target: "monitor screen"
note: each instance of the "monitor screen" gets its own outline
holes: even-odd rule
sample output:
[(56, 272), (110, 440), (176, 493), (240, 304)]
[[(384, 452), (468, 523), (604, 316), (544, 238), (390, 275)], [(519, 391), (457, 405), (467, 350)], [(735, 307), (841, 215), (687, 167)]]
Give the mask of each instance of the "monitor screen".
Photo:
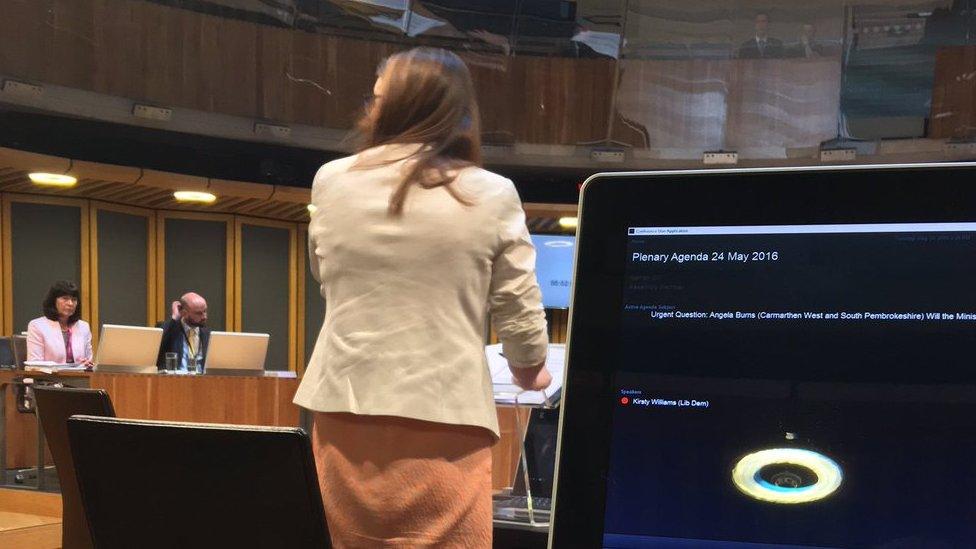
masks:
[(566, 386), (562, 407), (553, 534), (554, 546), (742, 548), (775, 547), (966, 547), (976, 538), (976, 365), (972, 356), (976, 343), (976, 194), (976, 164), (783, 170), (750, 170), (604, 175), (583, 186)]
[(537, 252), (536, 267), (536, 272), (542, 295), (544, 308), (569, 308), (575, 241), (574, 236), (542, 235), (530, 235)]
[(12, 344), (12, 338), (8, 336), (9, 337), (0, 337), (0, 367), (13, 367), (17, 365), (17, 361), (14, 352)]
[[(976, 223), (895, 223), (883, 224), (664, 227), (629, 227), (628, 232), (621, 330), (623, 365), (616, 377), (618, 403), (614, 411), (605, 515), (605, 544), (612, 547), (695, 539), (698, 547), (725, 546), (715, 540), (836, 547), (877, 547), (898, 539), (905, 547), (960, 543), (976, 534), (976, 484), (973, 392), (959, 386), (976, 384), (971, 352), (976, 346), (976, 294), (971, 285), (976, 267)], [(648, 495), (655, 494), (655, 505), (646, 505)]]

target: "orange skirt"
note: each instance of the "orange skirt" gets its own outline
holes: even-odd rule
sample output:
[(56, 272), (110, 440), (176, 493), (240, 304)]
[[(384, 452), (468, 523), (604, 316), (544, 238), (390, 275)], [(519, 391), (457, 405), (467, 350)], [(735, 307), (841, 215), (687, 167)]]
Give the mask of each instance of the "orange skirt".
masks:
[(314, 453), (327, 520), (334, 546), (338, 548), (372, 548), (443, 547), (490, 548), (492, 543), (491, 448), (495, 441), (491, 432), (479, 427), (448, 425), (397, 417), (315, 412), (313, 440)]

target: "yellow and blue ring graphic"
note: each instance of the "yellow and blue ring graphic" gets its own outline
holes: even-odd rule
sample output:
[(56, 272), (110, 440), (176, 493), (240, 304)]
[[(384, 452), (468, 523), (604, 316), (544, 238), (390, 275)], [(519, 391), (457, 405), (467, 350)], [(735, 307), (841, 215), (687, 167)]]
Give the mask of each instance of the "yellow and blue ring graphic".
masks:
[[(807, 503), (823, 499), (834, 493), (843, 482), (843, 471), (835, 461), (824, 455), (810, 450), (795, 448), (773, 448), (750, 453), (740, 459), (733, 468), (732, 475), (734, 484), (742, 493), (761, 501), (782, 504), (794, 504)], [(813, 475), (814, 479), (811, 483), (800, 486), (788, 486), (778, 485), (764, 478), (762, 474), (764, 469), (771, 466), (796, 467), (805, 469)]]

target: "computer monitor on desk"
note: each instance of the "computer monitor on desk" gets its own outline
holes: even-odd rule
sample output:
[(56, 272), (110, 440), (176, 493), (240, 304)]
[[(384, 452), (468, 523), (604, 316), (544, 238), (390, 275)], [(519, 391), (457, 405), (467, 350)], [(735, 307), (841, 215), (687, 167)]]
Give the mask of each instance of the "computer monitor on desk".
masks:
[(24, 366), (24, 363), (27, 359), (27, 338), (23, 335), (14, 335), (10, 337), (15, 363), (17, 368), (21, 370)]
[(27, 356), (26, 341), (26, 336), (14, 335), (12, 336), (0, 337), (0, 368), (9, 369), (22, 369)]
[(12, 337), (0, 337), (0, 368), (7, 369), (11, 369), (16, 368), (16, 358), (13, 346)]
[(162, 336), (162, 329), (157, 328), (104, 324), (102, 328), (95, 360), (95, 370), (100, 372), (119, 373), (157, 373), (156, 361)]
[(213, 331), (210, 335), (210, 339), (206, 359), (206, 373), (221, 375), (263, 375), (268, 345), (270, 338), (269, 334), (229, 332)]

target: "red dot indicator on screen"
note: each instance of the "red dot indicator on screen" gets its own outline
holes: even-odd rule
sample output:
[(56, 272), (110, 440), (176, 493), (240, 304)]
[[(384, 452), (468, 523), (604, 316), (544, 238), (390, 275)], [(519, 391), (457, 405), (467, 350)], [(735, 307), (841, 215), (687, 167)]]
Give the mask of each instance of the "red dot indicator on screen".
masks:
[(630, 401), (628, 397), (621, 397), (620, 399), (620, 403), (623, 405), (627, 405), (629, 402)]

